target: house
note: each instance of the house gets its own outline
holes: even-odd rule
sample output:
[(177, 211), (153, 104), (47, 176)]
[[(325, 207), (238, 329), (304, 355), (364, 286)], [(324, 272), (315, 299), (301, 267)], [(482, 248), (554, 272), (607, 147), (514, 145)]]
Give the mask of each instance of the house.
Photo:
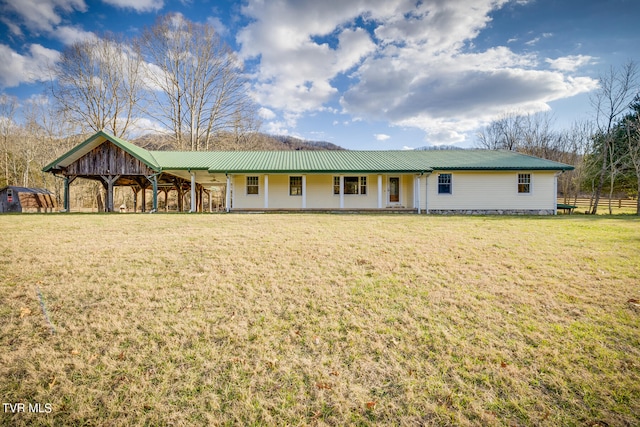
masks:
[(154, 209), (157, 209), (158, 192), (178, 191), (179, 200), (190, 191), (191, 212), (202, 210), (203, 195), (216, 186), (224, 190), (226, 211), (311, 210), (350, 211), (404, 211), (435, 214), (461, 213), (468, 214), (528, 214), (547, 215), (556, 213), (557, 176), (573, 166), (508, 151), (475, 150), (408, 151), (251, 151), (197, 152), (149, 151), (103, 132), (98, 132), (42, 169), (65, 179), (65, 206), (68, 210), (69, 184), (78, 177), (100, 181), (107, 191), (107, 209), (113, 212), (113, 186), (131, 186), (136, 196), (141, 190), (143, 201), (148, 188), (152, 191)]
[(52, 212), (57, 206), (56, 200), (54, 195), (46, 189), (21, 187), (17, 186), (8, 186), (0, 189), (0, 213), (11, 212)]

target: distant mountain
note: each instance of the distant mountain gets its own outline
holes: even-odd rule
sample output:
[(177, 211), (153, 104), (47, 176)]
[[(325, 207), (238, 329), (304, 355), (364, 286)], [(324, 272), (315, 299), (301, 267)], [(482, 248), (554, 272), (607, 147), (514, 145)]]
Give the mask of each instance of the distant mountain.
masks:
[[(223, 133), (213, 139), (210, 150), (238, 151), (242, 150), (255, 151), (317, 150), (344, 150), (344, 148), (329, 142), (323, 141), (309, 141), (286, 135), (272, 135), (256, 132), (244, 134), (238, 136), (230, 133)], [(158, 134), (147, 134), (130, 142), (149, 150), (158, 150), (162, 151), (177, 150), (172, 137), (168, 135)]]
[(426, 146), (420, 147), (413, 149), (416, 151), (433, 151), (452, 150), (465, 150), (466, 148), (454, 146), (452, 145), (440, 145), (438, 146)]

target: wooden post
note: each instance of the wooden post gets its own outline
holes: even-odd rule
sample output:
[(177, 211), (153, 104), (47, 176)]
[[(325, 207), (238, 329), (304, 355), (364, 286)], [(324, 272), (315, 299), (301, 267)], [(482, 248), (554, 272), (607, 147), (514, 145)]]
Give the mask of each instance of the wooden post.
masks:
[(106, 186), (107, 193), (106, 198), (106, 212), (113, 212), (114, 195), (113, 194), (113, 184), (119, 179), (120, 175), (108, 175), (106, 176), (102, 175), (101, 178), (105, 182)]
[(63, 205), (65, 212), (69, 212), (69, 186), (70, 182), (68, 176), (65, 176), (64, 181), (64, 196)]
[(138, 192), (136, 187), (134, 186), (131, 187), (131, 188), (133, 192), (133, 202), (134, 212), (137, 212), (137, 194)]
[(157, 175), (153, 175), (152, 179), (153, 193), (153, 203), (152, 208), (154, 213), (157, 212), (158, 203), (158, 196)]

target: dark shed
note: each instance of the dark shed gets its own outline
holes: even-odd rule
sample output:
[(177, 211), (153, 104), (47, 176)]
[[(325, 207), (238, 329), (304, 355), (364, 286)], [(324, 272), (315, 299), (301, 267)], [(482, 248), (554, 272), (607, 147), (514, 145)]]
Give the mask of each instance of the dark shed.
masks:
[(51, 192), (45, 189), (20, 187), (16, 186), (8, 186), (0, 189), (0, 213), (11, 212), (52, 212), (57, 206), (56, 198)]

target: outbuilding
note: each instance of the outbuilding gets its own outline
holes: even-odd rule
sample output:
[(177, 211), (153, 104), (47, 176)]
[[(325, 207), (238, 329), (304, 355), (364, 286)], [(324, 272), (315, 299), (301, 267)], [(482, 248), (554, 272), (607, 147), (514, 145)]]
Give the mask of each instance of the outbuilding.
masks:
[(13, 212), (52, 212), (57, 206), (56, 198), (51, 192), (45, 189), (37, 188), (30, 188), (15, 186), (8, 186), (0, 189), (0, 213)]

